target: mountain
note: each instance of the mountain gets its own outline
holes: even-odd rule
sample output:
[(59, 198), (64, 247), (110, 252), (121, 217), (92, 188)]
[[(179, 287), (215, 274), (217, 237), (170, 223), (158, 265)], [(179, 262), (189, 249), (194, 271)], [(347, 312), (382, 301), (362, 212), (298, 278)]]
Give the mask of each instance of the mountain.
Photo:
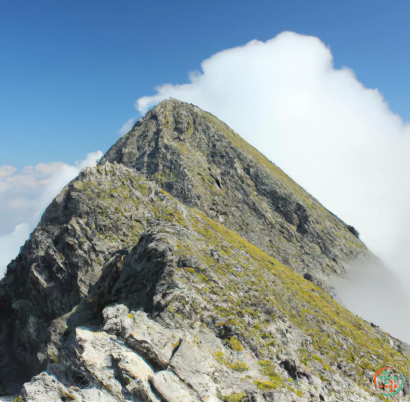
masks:
[(145, 179), (155, 181), (159, 186), (184, 204), (199, 210), (212, 219), (237, 232), (244, 238), (287, 265), (300, 274), (307, 273), (315, 275), (316, 284), (328, 285), (329, 274), (344, 274), (344, 263), (367, 251), (363, 244), (349, 231), (349, 227), (329, 212), (315, 199), (220, 120), (194, 106), (172, 99), (162, 103), (136, 124), (132, 130), (115, 144), (102, 159), (102, 163), (118, 163), (138, 171)]
[(373, 384), (373, 376), (378, 369), (388, 365), (400, 370), (407, 379), (395, 400), (409, 401), (410, 347), (378, 327), (359, 318), (340, 305), (329, 280), (330, 275), (344, 275), (345, 265), (356, 258), (375, 258), (360, 240), (357, 231), (340, 220), (272, 163), (217, 118), (193, 105), (170, 99), (156, 106), (110, 149), (95, 168), (87, 168), (56, 197), (16, 259), (9, 264), (6, 275), (0, 282), (0, 392), (18, 401), (138, 401), (187, 402), (342, 401), (381, 401)]

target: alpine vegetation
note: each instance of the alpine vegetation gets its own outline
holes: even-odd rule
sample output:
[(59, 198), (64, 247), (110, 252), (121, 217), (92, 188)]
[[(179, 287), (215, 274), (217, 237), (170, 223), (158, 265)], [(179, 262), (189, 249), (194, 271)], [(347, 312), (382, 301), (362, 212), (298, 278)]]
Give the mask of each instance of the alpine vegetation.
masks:
[(0, 392), (21, 401), (79, 401), (202, 402), (380, 401), (386, 398), (380, 388), (379, 370), (388, 366), (400, 373), (402, 381), (392, 399), (409, 402), (410, 349), (408, 345), (350, 312), (340, 304), (331, 280), (333, 276), (344, 277), (346, 265), (358, 259), (376, 260), (349, 225), (334, 215), (276, 166), (216, 117), (192, 105), (170, 98), (156, 106), (107, 152), (95, 167), (86, 168), (62, 190), (49, 206), (19, 255), (8, 266), (6, 275), (0, 283)]

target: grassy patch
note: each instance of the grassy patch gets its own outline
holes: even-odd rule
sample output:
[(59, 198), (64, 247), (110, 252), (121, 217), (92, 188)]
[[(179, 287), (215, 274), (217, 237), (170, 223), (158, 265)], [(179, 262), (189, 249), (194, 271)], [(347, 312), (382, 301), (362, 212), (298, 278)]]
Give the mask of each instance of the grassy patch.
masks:
[(247, 395), (243, 392), (238, 392), (240, 393), (233, 393), (229, 395), (221, 396), (220, 397), (221, 400), (225, 402), (242, 402), (246, 396)]

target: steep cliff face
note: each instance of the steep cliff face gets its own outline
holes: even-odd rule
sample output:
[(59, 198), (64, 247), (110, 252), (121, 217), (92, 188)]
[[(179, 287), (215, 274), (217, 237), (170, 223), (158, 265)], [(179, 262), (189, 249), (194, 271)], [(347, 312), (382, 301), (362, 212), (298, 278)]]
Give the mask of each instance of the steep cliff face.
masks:
[(331, 214), (315, 199), (299, 186), (282, 171), (217, 118), (195, 106), (172, 99), (162, 103), (149, 112), (146, 117), (138, 122), (130, 132), (116, 143), (103, 158), (101, 162), (120, 163), (139, 172), (146, 178), (154, 181), (161, 187), (186, 205), (199, 209), (209, 217), (220, 222), (260, 248), (301, 274), (310, 273), (319, 281), (326, 284), (329, 274), (344, 274), (344, 263), (366, 252), (364, 245), (349, 231), (348, 227)]
[[(378, 401), (372, 381), (375, 370), (389, 364), (409, 376), (410, 351), (408, 346), (349, 312), (328, 295), (332, 293), (326, 281), (329, 272), (343, 273), (343, 264), (367, 252), (363, 244), (336, 218), (282, 172), (216, 118), (193, 106), (172, 99), (157, 106), (108, 152), (96, 168), (86, 169), (56, 197), (0, 284), (0, 392), (13, 395), (19, 401), (229, 401)], [(395, 400), (410, 400), (407, 381)]]

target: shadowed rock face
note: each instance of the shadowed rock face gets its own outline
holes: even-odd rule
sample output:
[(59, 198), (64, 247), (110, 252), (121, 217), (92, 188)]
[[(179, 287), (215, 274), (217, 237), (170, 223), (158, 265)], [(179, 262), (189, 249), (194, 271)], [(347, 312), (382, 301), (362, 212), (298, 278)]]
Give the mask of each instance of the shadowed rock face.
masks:
[(139, 172), (149, 180), (153, 180), (161, 187), (186, 205), (197, 208), (211, 218), (234, 230), (269, 254), (285, 263), (299, 273), (312, 270), (325, 280), (329, 273), (343, 274), (345, 262), (366, 251), (364, 245), (351, 233), (349, 228), (330, 213), (316, 200), (222, 122), (210, 114), (192, 105), (173, 99), (163, 102), (148, 113), (146, 117), (136, 123), (132, 130), (112, 147), (100, 162), (120, 163)]
[[(223, 401), (377, 401), (371, 387), (375, 370), (388, 364), (409, 375), (410, 353), (408, 346), (348, 312), (328, 295), (327, 272), (343, 273), (344, 263), (368, 251), (348, 228), (282, 172), (216, 118), (192, 105), (170, 99), (158, 105), (109, 151), (97, 167), (86, 169), (60, 193), (47, 209), (39, 224), (0, 284), (0, 394), (20, 394), (23, 401), (119, 401), (124, 400), (176, 402)], [(407, 382), (400, 394), (401, 400), (409, 400)]]

